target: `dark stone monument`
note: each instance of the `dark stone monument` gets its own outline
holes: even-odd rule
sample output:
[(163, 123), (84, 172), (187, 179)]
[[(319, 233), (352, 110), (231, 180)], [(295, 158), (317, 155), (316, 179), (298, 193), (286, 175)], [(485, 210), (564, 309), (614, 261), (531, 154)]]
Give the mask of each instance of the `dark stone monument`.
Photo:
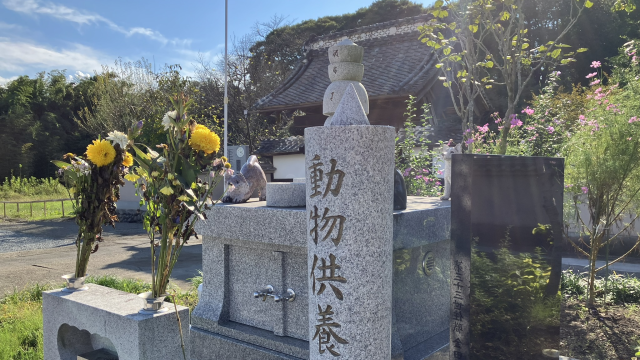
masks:
[(489, 155), (455, 154), (452, 161), (451, 234), (452, 241), (451, 258), (450, 360), (517, 359), (527, 360), (548, 359), (559, 350), (560, 295), (564, 162), (562, 158), (520, 157)]
[(407, 194), (405, 182), (401, 172), (397, 169), (395, 169), (394, 174), (394, 197), (393, 210), (405, 210), (407, 207)]

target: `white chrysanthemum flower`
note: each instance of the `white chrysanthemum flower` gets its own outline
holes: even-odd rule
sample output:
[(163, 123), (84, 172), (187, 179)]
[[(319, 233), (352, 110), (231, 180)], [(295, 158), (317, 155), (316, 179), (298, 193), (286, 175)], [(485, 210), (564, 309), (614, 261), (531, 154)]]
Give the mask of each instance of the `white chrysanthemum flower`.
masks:
[(169, 130), (173, 125), (173, 121), (175, 120), (177, 115), (177, 111), (174, 110), (166, 113), (162, 120), (162, 125), (164, 126), (165, 130)]
[(120, 145), (121, 149), (125, 150), (129, 141), (127, 134), (125, 134), (119, 131), (113, 131), (108, 133), (108, 137), (106, 137), (106, 139), (111, 141), (113, 145), (118, 144)]

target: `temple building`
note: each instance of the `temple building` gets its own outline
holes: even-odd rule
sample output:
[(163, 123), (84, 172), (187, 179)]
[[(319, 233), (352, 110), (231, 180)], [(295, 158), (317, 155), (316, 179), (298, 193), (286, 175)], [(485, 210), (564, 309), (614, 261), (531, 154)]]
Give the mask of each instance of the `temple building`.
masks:
[(437, 58), (429, 47), (422, 43), (418, 27), (428, 21), (431, 15), (421, 15), (339, 32), (309, 39), (303, 46), (304, 54), (289, 77), (272, 92), (257, 102), (251, 110), (276, 116), (278, 112), (285, 112), (289, 115), (296, 113), (291, 131), (292, 135), (303, 135), (303, 128), (323, 125), (327, 117), (322, 114), (322, 102), (324, 93), (330, 83), (327, 73), (329, 64), (328, 48), (347, 38), (364, 48), (364, 76), (361, 82), (368, 92), (370, 104), (369, 122), (373, 125), (389, 125), (401, 130), (405, 120), (406, 102), (410, 95), (415, 96), (417, 105), (426, 102), (431, 104), (431, 128), (428, 135), (432, 142), (452, 140), (459, 141), (462, 137), (460, 120), (454, 109), (449, 91), (438, 78), (441, 70), (436, 68)]

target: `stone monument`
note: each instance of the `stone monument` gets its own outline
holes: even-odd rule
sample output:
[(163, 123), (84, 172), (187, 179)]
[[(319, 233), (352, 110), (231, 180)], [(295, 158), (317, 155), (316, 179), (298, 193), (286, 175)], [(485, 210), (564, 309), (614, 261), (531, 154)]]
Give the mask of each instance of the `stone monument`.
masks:
[[(327, 91), (329, 114), (328, 125), (305, 130), (307, 177), (288, 184), (267, 185), (267, 200), (233, 204), (218, 204), (207, 212), (208, 222), (198, 222), (196, 230), (203, 238), (203, 278), (202, 295), (191, 317), (190, 338), (192, 360), (237, 359), (281, 360), (332, 359), (436, 360), (433, 356), (447, 346), (449, 319), (447, 310), (449, 302), (449, 245), (450, 203), (436, 198), (408, 197), (405, 210), (393, 212), (394, 158), (394, 131), (392, 127), (368, 125), (366, 93), (358, 81), (362, 78), (362, 49), (348, 41), (330, 49), (329, 57), (351, 64), (348, 68), (360, 68), (359, 76), (333, 82)], [(282, 195), (303, 184), (300, 192)], [(298, 204), (298, 193), (305, 195), (305, 202)], [(337, 66), (334, 75), (345, 76)]]
[[(366, 90), (360, 82), (364, 74), (364, 66), (362, 62), (364, 52), (363, 47), (358, 46), (349, 39), (346, 39), (328, 49), (330, 63), (328, 69), (329, 76), (331, 83), (325, 92), (323, 100), (323, 114), (328, 116), (324, 126), (330, 125), (333, 114), (334, 114), (343, 96), (351, 84), (353, 86), (359, 99), (365, 115), (369, 115), (369, 102)], [(370, 124), (367, 119), (366, 125)]]
[[(452, 158), (451, 237), (452, 242), (451, 251), (450, 360), (474, 360), (492, 358), (543, 359), (559, 349), (560, 291), (563, 220), (562, 216), (564, 171), (563, 159), (555, 158), (465, 154), (453, 154)], [(531, 317), (531, 310), (536, 308), (546, 310)], [(527, 331), (513, 331), (525, 327)], [(490, 276), (482, 276), (489, 271)]]
[(391, 309), (392, 287), (394, 149), (395, 133), (393, 127), (368, 125), (368, 121), (353, 84), (347, 84), (347, 88), (328, 125), (305, 129), (305, 160), (307, 184), (308, 239), (309, 299), (309, 319), (310, 359), (327, 359), (338, 355), (348, 359), (391, 359)]

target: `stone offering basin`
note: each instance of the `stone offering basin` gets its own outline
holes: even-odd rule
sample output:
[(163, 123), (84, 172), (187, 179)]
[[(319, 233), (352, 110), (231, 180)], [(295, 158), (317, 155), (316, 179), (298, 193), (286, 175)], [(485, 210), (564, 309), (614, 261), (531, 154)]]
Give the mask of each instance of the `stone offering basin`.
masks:
[[(247, 203), (217, 205), (207, 213), (208, 221), (198, 223), (196, 230), (203, 238), (203, 291), (198, 305), (192, 314), (190, 336), (192, 360), (218, 359), (309, 359), (309, 347), (318, 347), (315, 343), (309, 343), (308, 307), (307, 222), (309, 214), (305, 208), (275, 208), (253, 199)], [(448, 344), (449, 328), (449, 258), (450, 202), (435, 198), (409, 197), (407, 209), (394, 212), (393, 326), (392, 343), (393, 359), (424, 359)], [(296, 292), (295, 300), (274, 302), (274, 295), (286, 295), (288, 288)], [(272, 295), (255, 298), (254, 293), (264, 290), (268, 284), (274, 289)]]

